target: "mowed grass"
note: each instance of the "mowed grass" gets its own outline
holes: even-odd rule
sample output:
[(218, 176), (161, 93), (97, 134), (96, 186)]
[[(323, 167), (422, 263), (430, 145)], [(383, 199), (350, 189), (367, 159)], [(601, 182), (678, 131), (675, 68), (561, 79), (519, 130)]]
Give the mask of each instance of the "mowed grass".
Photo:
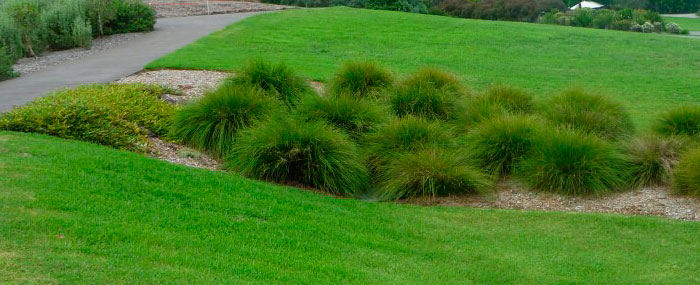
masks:
[(574, 213), (538, 212), (439, 207), (423, 207), (336, 198), (303, 190), (257, 182), (231, 174), (184, 167), (109, 148), (38, 135), (0, 132), (0, 283), (85, 283), (90, 284), (143, 283), (314, 283), (318, 284), (355, 283), (429, 284), (440, 283), (560, 283), (687, 284), (700, 282), (697, 270), (700, 259), (700, 223), (675, 221), (658, 218)]
[(447, 69), (455, 73), (476, 90), (482, 90), (490, 84), (509, 84), (535, 92), (539, 98), (547, 97), (563, 88), (580, 87), (609, 94), (628, 106), (639, 128), (646, 127), (656, 114), (672, 106), (700, 102), (700, 41), (663, 34), (648, 34), (525, 23), (485, 21), (396, 12), (345, 8), (336, 8), (291, 10), (258, 15), (228, 27), (149, 64), (147, 68), (153, 69), (166, 68), (235, 70), (252, 58), (262, 58), (273, 62), (284, 61), (310, 79), (329, 81), (341, 62), (351, 60), (375, 60), (403, 75), (412, 72), (423, 66), (434, 66)]
[(700, 18), (690, 18), (668, 17), (664, 17), (664, 21), (669, 22), (673, 22), (679, 25), (682, 29), (686, 29), (692, 31), (700, 31)]

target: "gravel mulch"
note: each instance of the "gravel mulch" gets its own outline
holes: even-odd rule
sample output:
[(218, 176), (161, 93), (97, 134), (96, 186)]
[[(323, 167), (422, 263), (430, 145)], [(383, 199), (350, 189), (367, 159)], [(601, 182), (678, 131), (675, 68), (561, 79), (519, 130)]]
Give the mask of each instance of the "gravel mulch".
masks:
[(149, 140), (149, 154), (151, 157), (177, 164), (185, 165), (193, 167), (202, 168), (212, 170), (216, 170), (221, 168), (221, 163), (207, 155), (193, 149), (180, 145), (164, 141), (158, 138), (152, 137)]
[[(505, 181), (500, 184), (496, 193), (480, 196), (469, 195), (444, 197), (413, 199), (405, 200), (400, 202), (429, 206), (465, 206), (481, 208), (520, 209), (526, 210), (547, 211), (590, 212), (658, 216), (680, 220), (700, 221), (700, 199), (675, 195), (667, 188), (662, 187), (654, 188), (646, 188), (596, 197), (571, 197), (545, 193), (529, 191), (510, 181)], [(158, 70), (144, 72), (130, 76), (119, 81), (123, 83), (132, 82), (163, 85), (181, 90), (188, 100), (202, 95), (205, 90), (213, 88), (222, 80), (232, 74), (223, 72), (188, 70)], [(221, 163), (194, 150), (178, 145), (151, 138), (151, 144), (153, 149), (152, 156), (170, 162), (208, 169), (221, 169)], [(317, 82), (311, 82), (312, 86), (319, 91), (323, 88), (323, 83)]]
[(216, 14), (239, 13), (248, 12), (273, 11), (294, 8), (294, 7), (254, 2), (233, 1), (219, 0), (211, 0), (207, 2), (206, 0), (143, 0), (154, 8), (158, 17), (177, 17)]
[(14, 70), (22, 75), (24, 75), (39, 71), (47, 68), (53, 66), (80, 58), (86, 56), (98, 53), (120, 45), (126, 42), (140, 37), (144, 35), (144, 33), (129, 33), (127, 34), (117, 34), (93, 39), (93, 47), (89, 49), (78, 48), (66, 50), (45, 52), (36, 58), (23, 58), (13, 65)]
[(500, 185), (497, 193), (481, 196), (474, 196), (470, 195), (414, 199), (403, 201), (405, 203), (424, 205), (457, 206), (466, 206), (482, 208), (519, 209), (542, 211), (592, 212), (637, 215), (660, 216), (680, 220), (700, 221), (700, 199), (673, 195), (667, 187), (646, 188), (601, 196), (602, 197), (572, 197), (553, 194), (529, 191), (511, 182), (505, 182)]
[(180, 90), (184, 94), (186, 101), (203, 95), (207, 90), (215, 88), (222, 80), (230, 76), (230, 73), (214, 71), (190, 70), (156, 70), (152, 71), (147, 71), (135, 74), (119, 80), (116, 83), (139, 83), (165, 86)]

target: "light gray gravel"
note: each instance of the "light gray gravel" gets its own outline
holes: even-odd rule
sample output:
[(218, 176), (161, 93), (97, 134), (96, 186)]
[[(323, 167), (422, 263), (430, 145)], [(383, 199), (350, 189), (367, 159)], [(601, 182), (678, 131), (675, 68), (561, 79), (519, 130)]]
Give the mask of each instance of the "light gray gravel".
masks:
[(224, 79), (232, 75), (230, 73), (214, 71), (192, 70), (157, 70), (153, 71), (147, 71), (135, 74), (118, 80), (117, 83), (134, 83), (153, 84), (177, 89), (182, 91), (188, 100), (203, 95), (206, 90), (214, 88)]
[(26, 75), (35, 72), (63, 63), (94, 54), (97, 54), (106, 50), (119, 46), (127, 41), (142, 37), (145, 33), (131, 33), (127, 34), (122, 34), (112, 35), (100, 38), (95, 38), (91, 49), (76, 48), (67, 50), (46, 52), (35, 58), (22, 58), (13, 66), (14, 70), (22, 75)]
[(197, 0), (143, 0), (153, 7), (159, 18), (166, 17), (178, 17), (200, 15), (236, 13), (247, 12), (274, 11), (293, 8), (296, 7), (261, 3), (254, 1), (247, 2), (239, 1), (225, 1), (219, 0), (215, 1)]

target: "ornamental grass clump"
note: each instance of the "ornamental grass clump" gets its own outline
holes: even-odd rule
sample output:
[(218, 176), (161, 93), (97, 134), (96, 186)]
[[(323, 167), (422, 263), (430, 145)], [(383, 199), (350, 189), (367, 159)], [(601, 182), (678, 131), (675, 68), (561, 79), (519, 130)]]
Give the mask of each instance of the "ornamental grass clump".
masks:
[(656, 132), (662, 135), (668, 136), (677, 135), (690, 137), (696, 139), (700, 139), (700, 106), (696, 105), (691, 106), (681, 106), (667, 111), (660, 116), (654, 127)]
[(521, 161), (518, 165), (515, 172), (516, 177), (530, 187), (536, 190), (567, 195), (577, 195), (602, 194), (617, 190), (627, 185), (628, 171), (628, 166), (622, 153), (613, 145), (595, 136), (582, 134), (569, 130), (551, 130), (540, 133), (534, 138), (531, 151)]
[(564, 128), (568, 128), (573, 129), (585, 134), (591, 134), (596, 135), (604, 139), (617, 140), (623, 137), (630, 135), (634, 132), (634, 127), (630, 116), (626, 109), (620, 104), (602, 95), (589, 93), (579, 90), (570, 90), (554, 96), (542, 105), (541, 114), (550, 121)]
[(471, 96), (464, 100), (464, 104), (458, 106), (459, 110), (456, 114), (455, 124), (460, 132), (467, 133), (472, 130), (474, 126), (483, 121), (511, 114), (515, 115), (532, 113), (535, 104), (532, 95), (520, 89), (510, 87), (502, 85), (497, 85), (489, 88), (485, 93), (474, 96)]
[(455, 146), (455, 141), (452, 133), (450, 129), (437, 121), (432, 121), (417, 117), (411, 116), (405, 116), (405, 117), (393, 119), (387, 123), (379, 127), (376, 132), (368, 134), (364, 145), (364, 149), (371, 169), (376, 170), (400, 154), (433, 146), (437, 146), (450, 148)]
[(675, 169), (673, 175), (673, 189), (678, 193), (684, 195), (692, 195), (700, 198), (700, 148), (690, 151), (682, 157)]
[(173, 138), (178, 139), (189, 145), (208, 152), (218, 157), (226, 155), (233, 146), (236, 134), (239, 130), (248, 126), (255, 121), (280, 110), (280, 102), (266, 95), (264, 91), (258, 87), (234, 84), (229, 82), (223, 84), (216, 90), (206, 94), (203, 98), (188, 105), (178, 111), (174, 116), (170, 134)]
[(422, 84), (411, 85), (403, 84), (391, 91), (389, 101), (395, 114), (399, 116), (413, 115), (430, 119), (445, 120), (449, 120), (455, 117), (457, 102), (460, 101), (460, 93), (455, 93), (445, 88), (438, 88), (431, 84)]
[(456, 194), (482, 193), (491, 189), (492, 183), (488, 176), (476, 168), (471, 166), (461, 153), (438, 147), (431, 147), (401, 154), (381, 169), (378, 181), (378, 196), (382, 199), (395, 199), (428, 196), (443, 196)]
[(367, 132), (374, 131), (379, 124), (386, 122), (389, 118), (389, 114), (387, 108), (377, 102), (366, 99), (344, 94), (340, 94), (332, 96), (322, 97), (316, 95), (308, 95), (297, 108), (297, 113), (307, 121), (314, 121), (318, 120), (323, 121), (347, 133), (352, 139), (357, 140), (361, 138)]
[(251, 60), (232, 78), (226, 81), (233, 84), (240, 84), (258, 87), (262, 89), (269, 95), (280, 100), (291, 107), (295, 106), (298, 100), (313, 92), (309, 84), (302, 78), (297, 76), (295, 72), (284, 64), (280, 63), (273, 65), (261, 60)]
[(351, 94), (358, 97), (376, 97), (383, 91), (391, 86), (393, 82), (393, 76), (391, 72), (385, 69), (375, 62), (347, 62), (342, 65), (340, 69), (333, 78), (330, 83), (330, 90), (332, 94)]
[(684, 139), (679, 137), (664, 137), (653, 134), (647, 135), (635, 138), (625, 144), (625, 148), (629, 163), (631, 179), (634, 186), (643, 186), (666, 185), (670, 182), (673, 169), (681, 158), (682, 154), (687, 147), (688, 142)]
[(469, 134), (468, 139), (469, 152), (476, 163), (493, 175), (500, 176), (509, 175), (514, 167), (531, 149), (534, 139), (545, 127), (539, 118), (529, 116), (517, 115), (508, 115), (487, 120), (481, 123)]
[(335, 194), (352, 195), (366, 191), (369, 186), (369, 175), (363, 160), (356, 147), (346, 135), (323, 122), (317, 121), (310, 122), (291, 117), (271, 119), (241, 132), (240, 136), (227, 160), (228, 166), (248, 177), (288, 184), (310, 186)]
[(456, 96), (467, 92), (457, 76), (451, 73), (435, 68), (427, 67), (421, 69), (417, 72), (407, 77), (402, 84), (408, 86), (421, 86), (430, 85), (438, 89), (443, 89), (456, 95)]

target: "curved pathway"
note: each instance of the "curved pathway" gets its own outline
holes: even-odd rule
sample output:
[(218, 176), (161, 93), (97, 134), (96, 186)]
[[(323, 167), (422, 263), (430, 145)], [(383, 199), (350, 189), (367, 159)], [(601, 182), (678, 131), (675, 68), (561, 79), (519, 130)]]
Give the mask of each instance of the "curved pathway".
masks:
[(92, 83), (105, 83), (113, 81), (137, 72), (147, 63), (188, 44), (199, 38), (257, 13), (228, 14), (158, 19), (155, 30), (141, 37), (100, 53), (94, 54), (61, 64), (11, 80), (0, 82), (0, 112), (8, 111), (14, 106), (21, 105), (56, 89)]

